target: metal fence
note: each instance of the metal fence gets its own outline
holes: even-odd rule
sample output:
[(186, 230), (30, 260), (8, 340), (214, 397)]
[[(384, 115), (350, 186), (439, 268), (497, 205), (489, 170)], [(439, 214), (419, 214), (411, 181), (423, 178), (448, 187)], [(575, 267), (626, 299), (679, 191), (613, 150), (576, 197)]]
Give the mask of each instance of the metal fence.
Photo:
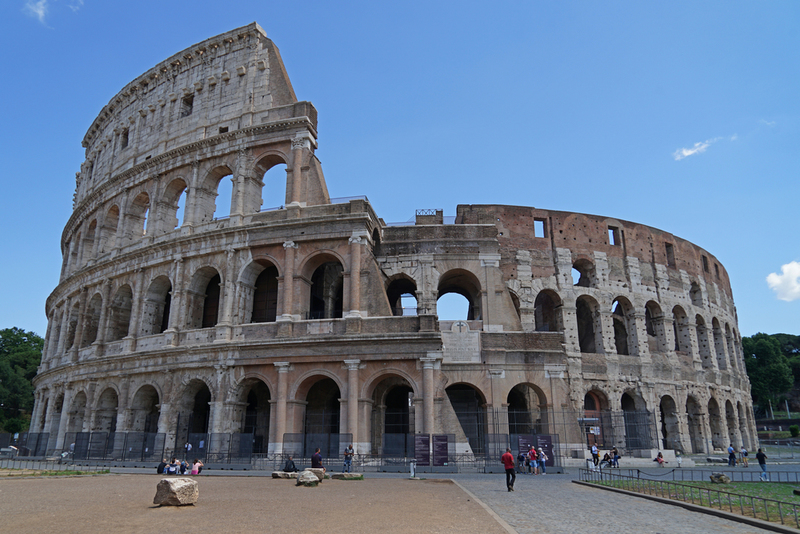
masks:
[(283, 437), (283, 451), (284, 456), (292, 455), (295, 458), (310, 458), (314, 453), (316, 448), (321, 448), (321, 455), (325, 458), (339, 458), (343, 457), (343, 451), (349, 444), (353, 443), (352, 438), (352, 434), (324, 433), (310, 433), (306, 434), (298, 433), (286, 433)]
[(0, 449), (7, 449), (14, 446), (17, 450), (13, 455), (22, 457), (35, 456), (45, 456), (49, 439), (49, 433), (38, 433), (22, 432), (24, 433), (12, 434), (5, 433), (0, 435)]
[(0, 469), (32, 470), (51, 471), (59, 472), (64, 471), (86, 471), (91, 472), (104, 471), (107, 467), (98, 465), (78, 466), (70, 462), (56, 461), (33, 460), (16, 458), (14, 459), (0, 459)]
[(602, 485), (607, 485), (630, 491), (686, 502), (765, 520), (791, 524), (800, 529), (800, 522), (798, 514), (798, 505), (773, 499), (746, 495), (666, 480), (657, 480), (635, 476), (624, 475), (606, 470), (579, 469), (579, 480)]
[[(685, 482), (707, 482), (713, 473), (723, 473), (730, 478), (732, 482), (757, 482), (761, 480), (762, 472), (758, 466), (754, 469), (724, 468), (723, 467), (710, 469), (685, 468), (665, 470), (659, 468), (656, 473), (644, 471), (639, 469), (622, 469), (614, 468), (613, 472), (638, 478), (654, 480), (667, 480)], [(800, 483), (800, 471), (775, 471), (769, 470), (767, 474), (769, 482), (782, 483)], [(609, 472), (604, 469), (604, 473)]]

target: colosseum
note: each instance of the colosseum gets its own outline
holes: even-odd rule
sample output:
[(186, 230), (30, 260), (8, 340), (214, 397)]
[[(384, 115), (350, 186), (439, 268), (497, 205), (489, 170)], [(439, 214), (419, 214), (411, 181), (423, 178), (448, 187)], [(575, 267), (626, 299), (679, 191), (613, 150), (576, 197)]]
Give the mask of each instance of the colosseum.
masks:
[[(656, 449), (708, 454), (729, 444), (754, 446), (757, 437), (728, 272), (711, 253), (666, 231), (610, 217), (506, 205), (458, 205), (453, 219), (438, 209), (418, 209), (410, 222), (386, 224), (365, 197), (331, 198), (317, 156), (317, 111), (310, 102), (297, 100), (277, 47), (255, 22), (180, 51), (129, 83), (102, 109), (84, 137), (85, 160), (77, 174), (73, 211), (62, 233), (61, 280), (46, 302), (48, 326), (29, 438), (36, 455), (72, 450), (76, 456), (156, 458), (192, 443), (194, 453), (218, 462), (240, 457), (304, 456), (315, 445), (333, 459), (350, 442), (363, 462), (438, 454), (448, 456), (450, 465), (476, 461), (531, 439), (551, 449), (555, 466), (578, 461), (592, 444), (623, 449), (630, 456), (652, 457)], [(437, 315), (437, 301), (447, 295), (463, 301), (463, 317), (445, 320)], [(274, 208), (264, 200), (277, 190), (280, 196)]]

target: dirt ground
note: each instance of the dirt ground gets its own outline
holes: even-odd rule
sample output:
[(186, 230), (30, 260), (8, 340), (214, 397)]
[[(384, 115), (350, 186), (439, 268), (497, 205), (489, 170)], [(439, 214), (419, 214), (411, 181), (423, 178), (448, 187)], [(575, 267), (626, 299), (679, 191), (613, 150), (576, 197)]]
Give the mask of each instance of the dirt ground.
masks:
[(213, 533), (217, 534), (234, 532), (309, 533), (498, 533), (506, 532), (484, 508), (452, 482), (442, 480), (368, 479), (361, 481), (327, 480), (315, 488), (296, 487), (293, 480), (258, 477), (199, 477), (199, 501), (195, 506), (175, 507), (158, 507), (151, 504), (161, 475), (101, 475), (84, 477), (7, 479), (0, 480), (0, 530), (13, 533), (170, 532)]

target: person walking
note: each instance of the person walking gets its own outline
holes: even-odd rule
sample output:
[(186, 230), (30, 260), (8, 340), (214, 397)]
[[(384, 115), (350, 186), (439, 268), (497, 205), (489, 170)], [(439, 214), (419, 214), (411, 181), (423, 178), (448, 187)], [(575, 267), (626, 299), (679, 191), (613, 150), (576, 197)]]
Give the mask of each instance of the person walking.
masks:
[(761, 448), (758, 448), (758, 451), (756, 455), (757, 460), (762, 471), (762, 473), (759, 480), (769, 482), (769, 478), (767, 473), (766, 460), (768, 458)]
[(740, 461), (742, 465), (745, 469), (749, 467), (748, 456), (748, 452), (744, 446), (743, 445), (740, 449), (740, 454), (741, 456)]
[(344, 451), (344, 457), (343, 468), (342, 472), (350, 473), (351, 471), (352, 462), (354, 454), (353, 444), (350, 444)]
[(596, 445), (597, 444), (593, 444), (591, 448), (591, 449), (592, 460), (595, 467), (599, 464), (599, 451)]
[(736, 465), (736, 452), (732, 444), (730, 444), (727, 450), (729, 457), (728, 465), (731, 467), (735, 467)]
[(504, 465), (506, 476), (507, 491), (510, 492), (514, 491), (514, 485), (516, 477), (515, 470), (515, 461), (510, 448), (507, 448), (505, 453), (501, 457), (501, 461)]

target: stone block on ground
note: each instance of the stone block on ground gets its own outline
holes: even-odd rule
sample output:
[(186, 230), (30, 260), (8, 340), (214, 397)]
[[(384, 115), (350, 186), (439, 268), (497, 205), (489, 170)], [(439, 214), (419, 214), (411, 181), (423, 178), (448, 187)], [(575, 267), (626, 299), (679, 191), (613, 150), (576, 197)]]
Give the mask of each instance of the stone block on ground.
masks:
[(272, 478), (279, 479), (293, 479), (297, 478), (298, 474), (297, 472), (274, 471), (273, 473), (272, 471)]
[(707, 463), (723, 463), (723, 464), (728, 462), (728, 458), (712, 457), (707, 457), (706, 459)]
[(298, 486), (302, 485), (308, 487), (316, 487), (320, 481), (316, 474), (309, 470), (305, 470), (298, 475), (296, 485)]
[(712, 483), (727, 484), (731, 483), (731, 479), (723, 473), (713, 473), (709, 476)]
[(321, 468), (306, 468), (305, 472), (306, 471), (312, 472), (318, 479), (321, 483), (324, 480), (325, 476), (325, 470)]
[(359, 473), (334, 473), (330, 475), (331, 479), (346, 480), (363, 479), (363, 474)]
[(152, 503), (163, 506), (166, 505), (177, 506), (193, 504), (197, 502), (199, 494), (199, 486), (196, 480), (189, 478), (165, 478), (160, 480), (157, 486), (157, 492)]

